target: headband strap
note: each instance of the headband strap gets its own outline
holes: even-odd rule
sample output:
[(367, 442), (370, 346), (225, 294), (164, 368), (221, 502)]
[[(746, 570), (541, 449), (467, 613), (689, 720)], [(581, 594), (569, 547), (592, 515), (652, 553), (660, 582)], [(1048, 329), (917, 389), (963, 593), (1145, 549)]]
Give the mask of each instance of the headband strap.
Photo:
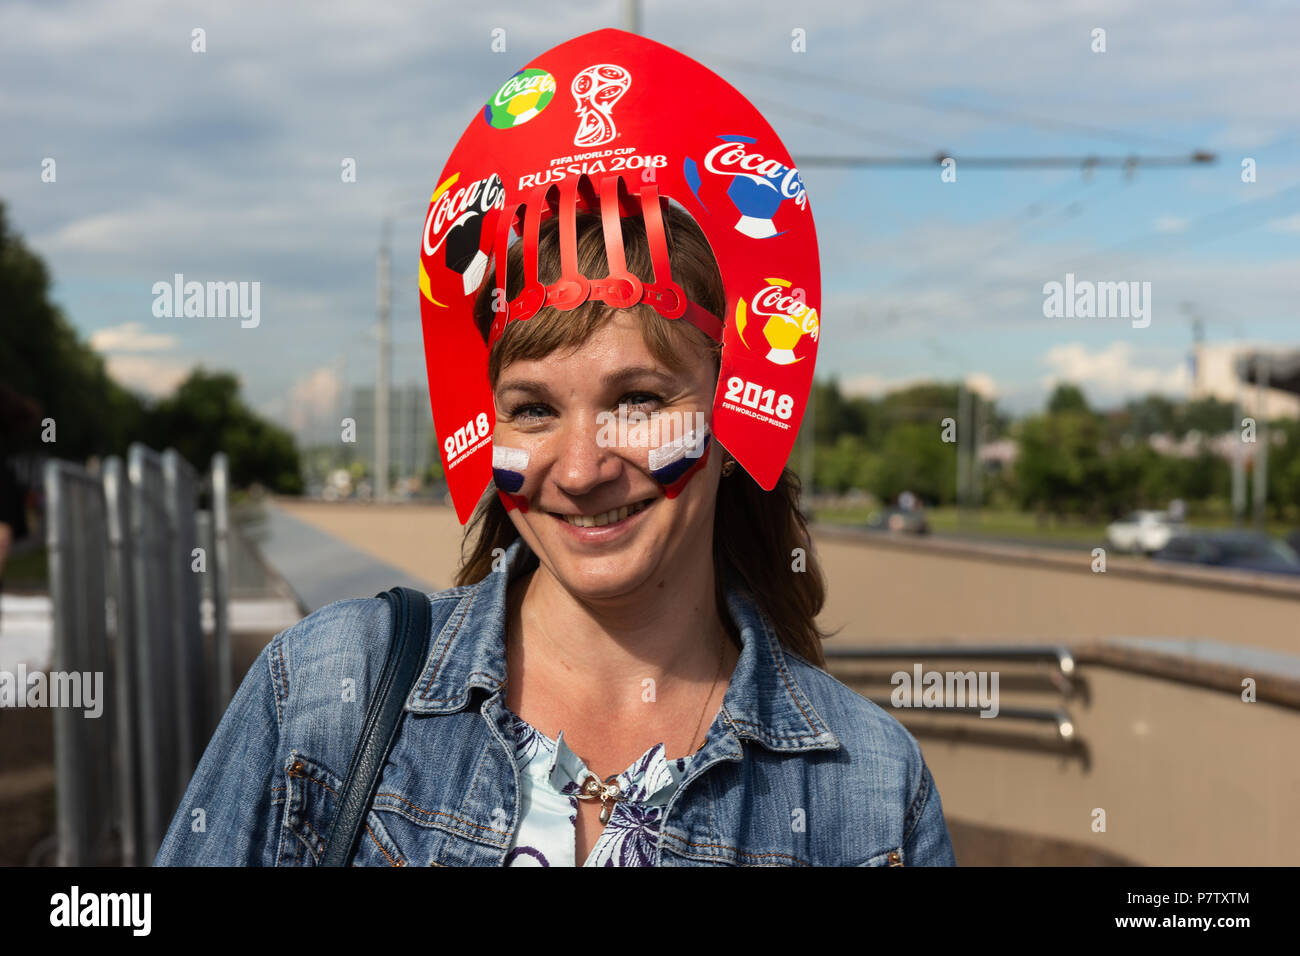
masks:
[[(587, 176), (579, 177), (577, 182), (537, 187), (530, 193), (524, 209), (522, 233), (525, 281), (523, 291), (498, 311), (491, 327), (488, 344), (493, 347), (510, 321), (531, 319), (544, 304), (565, 312), (592, 298), (622, 310), (645, 301), (667, 319), (683, 318), (718, 343), (723, 339), (724, 320), (688, 299), (680, 285), (673, 281), (661, 203), (666, 203), (652, 183), (641, 187), (639, 197), (654, 273), (654, 282), (646, 284), (628, 270), (622, 236), (621, 216), (635, 214), (636, 208), (621, 176), (614, 175), (601, 179), (598, 198)], [(598, 203), (610, 273), (603, 279), (590, 280), (578, 271), (576, 216), (579, 206), (592, 210)], [(548, 287), (539, 281), (539, 237), (541, 220), (547, 212), (559, 216), (561, 278)], [(507, 290), (506, 252), (519, 208), (499, 218), (496, 248), (498, 290)], [(552, 198), (558, 192), (558, 210)]]

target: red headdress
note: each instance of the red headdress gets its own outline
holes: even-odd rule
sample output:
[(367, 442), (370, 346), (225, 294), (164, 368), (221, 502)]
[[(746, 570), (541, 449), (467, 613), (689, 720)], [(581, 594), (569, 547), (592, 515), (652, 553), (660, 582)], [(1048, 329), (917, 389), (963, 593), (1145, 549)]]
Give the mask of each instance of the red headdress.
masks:
[[(793, 446), (810, 391), (819, 336), (820, 272), (814, 224), (800, 173), (770, 126), (747, 98), (707, 68), (667, 46), (624, 31), (605, 29), (577, 37), (537, 57), (495, 91), (459, 140), (434, 190), (423, 231), (419, 278), (421, 311), (433, 417), (449, 489), (462, 525), (468, 520), (492, 475), (493, 400), (487, 372), (489, 351), (509, 322), (527, 320), (545, 305), (567, 311), (594, 297), (620, 309), (645, 301), (666, 318), (686, 320), (724, 344), (710, 427), (714, 436), (764, 489), (774, 488)], [(725, 315), (715, 316), (688, 300), (671, 275), (661, 207), (670, 197), (683, 206), (701, 227), (719, 264), (726, 292)], [(507, 303), (501, 290), (486, 345), (474, 321), (473, 307), (491, 257), (495, 258), (494, 291), (507, 289), (506, 250), (515, 234), (523, 236), (525, 277), (521, 294)], [(580, 208), (602, 214), (610, 275), (585, 277), (577, 272), (575, 217)], [(653, 282), (644, 283), (626, 269), (618, 216), (643, 215), (653, 264)], [(536, 270), (540, 221), (558, 214), (562, 273), (557, 282), (542, 286)]]

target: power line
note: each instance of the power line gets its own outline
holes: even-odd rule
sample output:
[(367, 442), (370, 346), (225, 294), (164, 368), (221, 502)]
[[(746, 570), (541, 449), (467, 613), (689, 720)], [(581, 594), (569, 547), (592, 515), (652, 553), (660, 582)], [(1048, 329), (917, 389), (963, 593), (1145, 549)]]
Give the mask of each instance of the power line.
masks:
[(1115, 130), (1093, 125), (1040, 116), (1010, 109), (955, 103), (935, 102), (921, 95), (854, 81), (843, 76), (831, 76), (777, 67), (769, 63), (756, 63), (707, 51), (689, 53), (703, 62), (713, 61), (728, 64), (738, 69), (779, 77), (802, 83), (830, 87), (838, 91), (851, 90), (876, 99), (916, 106), (933, 111), (952, 113), (968, 113), (990, 119), (1008, 120), (1020, 125), (1074, 132), (1125, 143), (1142, 141), (1167, 147), (1184, 148), (1185, 144), (1147, 134)]
[[(1057, 156), (957, 157), (953, 152), (934, 150), (924, 156), (801, 156), (798, 160), (799, 168), (909, 168), (942, 165), (946, 159), (954, 159), (960, 168), (1079, 168), (1089, 175), (1094, 168), (1122, 168), (1131, 176), (1139, 166), (1160, 167), (1217, 163), (1217, 155), (1203, 149), (1179, 156), (1141, 156), (1134, 154), (1119, 156)], [(865, 127), (837, 117), (811, 111), (801, 107), (791, 107), (765, 98), (760, 101), (763, 112), (785, 115), (809, 125), (862, 135), (868, 138), (924, 150), (932, 150), (931, 144), (875, 128)]]
[[(927, 150), (932, 148), (932, 144), (894, 133), (867, 127), (836, 117), (808, 110), (801, 107), (791, 107), (763, 97), (756, 103), (765, 115), (772, 114), (785, 115), (804, 123), (841, 132), (849, 131), (868, 138), (890, 143), (911, 149)], [(807, 166), (807, 162), (800, 162), (800, 168)]]
[[(1025, 212), (1055, 199), (1062, 194), (1067, 195), (1092, 184), (1086, 178), (1076, 182), (1070, 183), (1063, 189), (1058, 187), (1039, 199), (1032, 202), (1018, 216), (1011, 219), (996, 245), (982, 253), (983, 260), (989, 260), (1000, 254), (1018, 242), (1023, 242), (1028, 232), (1040, 231), (1054, 218), (1064, 221), (1074, 217), (1090, 202), (1104, 201), (1123, 189), (1129, 184), (1129, 180), (1123, 178), (1117, 188), (1108, 192), (1070, 201), (1057, 210), (1055, 217), (1045, 214), (1033, 222), (1025, 216)], [(933, 276), (935, 267), (930, 264), (872, 291), (874, 296), (879, 296), (902, 289)], [(972, 271), (968, 269), (963, 275), (973, 277)], [(1020, 224), (1017, 219), (1024, 219)]]
[[(1065, 268), (1076, 268), (1082, 263), (1087, 263), (1107, 254), (1153, 237), (1161, 239), (1182, 239), (1189, 243), (1220, 238), (1257, 226), (1273, 218), (1276, 213), (1270, 209), (1262, 218), (1249, 219), (1207, 235), (1189, 236), (1184, 233), (1145, 233), (1093, 251), (1068, 263), (1063, 262), (1054, 268), (1048, 267), (1037, 270), (1039, 276)], [(1293, 194), (1300, 194), (1300, 182), (1271, 195), (1224, 208), (1200, 217), (1188, 225), (1196, 227), (1243, 209), (1257, 211), (1266, 204)], [(1019, 277), (992, 282), (962, 294), (961, 298), (976, 299), (1023, 286), (1030, 280), (1023, 274)], [(908, 310), (913, 316), (951, 318), (951, 312), (941, 313), (938, 308), (923, 306)], [(860, 324), (846, 329), (840, 340), (844, 344), (871, 330)], [(896, 315), (890, 325), (898, 320)]]
[(898, 168), (939, 166), (949, 159), (954, 160), (959, 168), (1040, 169), (1061, 168), (1078, 169), (1103, 168), (1122, 168), (1131, 173), (1139, 167), (1169, 167), (1217, 163), (1217, 155), (1207, 151), (1195, 151), (1183, 156), (1139, 156), (1135, 154), (1126, 156), (960, 156), (954, 153), (940, 152), (932, 156), (892, 157), (852, 156), (803, 156), (798, 162), (800, 168), (824, 167), (843, 168)]

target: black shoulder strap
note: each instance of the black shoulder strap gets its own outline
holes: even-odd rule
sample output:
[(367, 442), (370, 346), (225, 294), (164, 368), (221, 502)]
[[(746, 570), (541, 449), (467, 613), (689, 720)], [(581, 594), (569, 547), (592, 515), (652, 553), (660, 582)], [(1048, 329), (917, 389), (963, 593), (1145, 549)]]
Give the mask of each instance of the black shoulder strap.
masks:
[(392, 611), (392, 637), (383, 671), (365, 717), (361, 734), (339, 796), (335, 817), (330, 828), (321, 866), (346, 867), (351, 860), (363, 829), (366, 813), (376, 791), (381, 771), (394, 742), (406, 701), (426, 659), (430, 627), (429, 596), (411, 588), (395, 587), (377, 596), (387, 599)]

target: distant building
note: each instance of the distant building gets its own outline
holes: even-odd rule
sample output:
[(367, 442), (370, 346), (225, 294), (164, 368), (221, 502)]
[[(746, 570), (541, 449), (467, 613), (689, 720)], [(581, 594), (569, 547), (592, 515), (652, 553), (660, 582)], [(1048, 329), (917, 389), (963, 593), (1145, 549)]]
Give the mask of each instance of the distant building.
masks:
[[(394, 386), (390, 391), (389, 408), (389, 457), (392, 474), (398, 479), (421, 475), (429, 468), (434, 434), (430, 402), (426, 385)], [(350, 414), (356, 423), (356, 441), (353, 458), (372, 468), (375, 451), (375, 388), (370, 386), (353, 389)]]
[(1009, 438), (1004, 438), (979, 445), (978, 458), (981, 464), (990, 469), (996, 471), (1013, 466), (1019, 454), (1019, 444), (1016, 440)]
[[(1210, 397), (1226, 402), (1233, 402), (1240, 395), (1244, 415), (1259, 418), (1262, 411), (1267, 418), (1300, 418), (1300, 394), (1296, 394), (1297, 382), (1300, 378), (1300, 351), (1231, 344), (1201, 344), (1195, 346), (1190, 396), (1192, 400)], [(1254, 379), (1256, 368), (1262, 373), (1267, 366), (1268, 380), (1274, 387), (1263, 388), (1263, 402), (1259, 400)]]

